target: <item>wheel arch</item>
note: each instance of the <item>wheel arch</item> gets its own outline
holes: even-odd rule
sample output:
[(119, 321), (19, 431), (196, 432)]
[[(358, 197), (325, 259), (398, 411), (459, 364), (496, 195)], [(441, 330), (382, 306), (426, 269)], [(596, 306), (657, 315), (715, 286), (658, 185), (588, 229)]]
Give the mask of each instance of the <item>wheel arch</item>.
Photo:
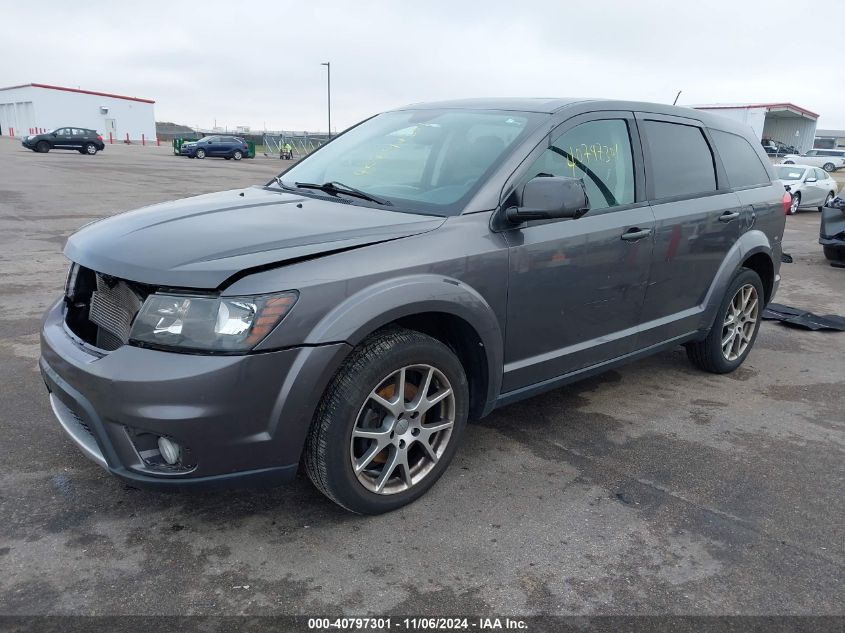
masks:
[[(703, 300), (704, 308), (700, 325), (701, 331), (709, 331), (718, 308), (721, 303), (725, 291), (738, 270), (744, 267), (750, 268), (760, 275), (764, 286), (766, 305), (770, 301), (773, 295), (779, 267), (779, 258), (780, 246), (773, 247), (765, 233), (757, 229), (744, 233), (728, 252), (716, 274)], [(778, 262), (774, 262), (777, 256)]]
[(481, 417), (491, 411), (501, 384), (503, 365), (503, 339), (499, 322), (494, 311), (484, 298), (473, 288), (456, 279), (426, 274), (388, 280), (360, 290), (325, 315), (306, 338), (305, 344), (316, 345), (343, 341), (354, 347), (371, 334), (387, 326), (396, 325), (423, 332), (440, 340), (455, 351), (464, 366), (470, 385), (471, 395), (470, 412), (473, 417)]

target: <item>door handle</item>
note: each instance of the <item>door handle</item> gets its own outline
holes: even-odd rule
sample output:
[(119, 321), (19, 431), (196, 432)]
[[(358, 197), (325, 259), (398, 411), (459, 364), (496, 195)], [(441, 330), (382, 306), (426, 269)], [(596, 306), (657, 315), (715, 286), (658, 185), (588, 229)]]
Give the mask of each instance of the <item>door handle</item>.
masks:
[(637, 227), (634, 227), (622, 234), (621, 239), (625, 241), (637, 241), (646, 237), (651, 234), (651, 229), (641, 229)]
[(719, 217), (719, 221), (727, 223), (739, 217), (740, 213), (737, 211), (726, 211), (721, 215)]

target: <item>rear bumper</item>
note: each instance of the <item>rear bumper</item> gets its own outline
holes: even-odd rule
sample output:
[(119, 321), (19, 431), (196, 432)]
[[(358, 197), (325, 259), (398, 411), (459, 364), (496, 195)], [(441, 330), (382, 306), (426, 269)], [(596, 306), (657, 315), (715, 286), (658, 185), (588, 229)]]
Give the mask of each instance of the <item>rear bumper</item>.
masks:
[[(295, 476), (301, 450), (315, 409), (328, 381), (350, 348), (345, 344), (298, 348), (241, 356), (217, 356), (178, 354), (126, 346), (102, 356), (75, 340), (64, 328), (62, 301), (48, 311), (42, 328), (40, 368), (56, 418), (84, 455), (124, 480), (140, 486), (156, 488), (198, 488), (281, 484)], [(180, 468), (170, 468), (151, 460), (150, 443), (142, 444), (138, 437), (149, 439), (164, 436), (179, 443), (188, 457)]]

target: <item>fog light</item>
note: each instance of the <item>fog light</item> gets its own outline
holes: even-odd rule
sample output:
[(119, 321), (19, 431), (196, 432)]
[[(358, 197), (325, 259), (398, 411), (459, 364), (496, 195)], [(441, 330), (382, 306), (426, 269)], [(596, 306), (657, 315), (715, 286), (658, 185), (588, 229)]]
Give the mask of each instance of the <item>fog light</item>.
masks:
[(180, 460), (182, 451), (180, 445), (164, 436), (159, 437), (157, 442), (160, 453), (167, 464), (172, 465), (176, 464)]

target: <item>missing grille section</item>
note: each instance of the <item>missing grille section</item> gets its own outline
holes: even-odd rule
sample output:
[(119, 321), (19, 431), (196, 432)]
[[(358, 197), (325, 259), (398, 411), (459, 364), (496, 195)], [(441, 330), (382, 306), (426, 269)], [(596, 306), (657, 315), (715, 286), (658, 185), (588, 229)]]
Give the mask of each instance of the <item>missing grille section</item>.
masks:
[(77, 275), (72, 276), (75, 286), (67, 289), (66, 301), (67, 305), (66, 322), (71, 331), (84, 341), (102, 350), (112, 351), (123, 345), (128, 341), (132, 323), (147, 296), (153, 292), (154, 288), (104, 275), (83, 267), (78, 267)]
[(124, 281), (103, 276), (98, 274), (96, 278), (96, 289), (92, 294), (89, 311), (89, 319), (98, 326), (97, 346), (108, 351), (116, 349), (128, 341), (132, 322), (135, 316), (139, 311), (143, 301), (137, 292)]

